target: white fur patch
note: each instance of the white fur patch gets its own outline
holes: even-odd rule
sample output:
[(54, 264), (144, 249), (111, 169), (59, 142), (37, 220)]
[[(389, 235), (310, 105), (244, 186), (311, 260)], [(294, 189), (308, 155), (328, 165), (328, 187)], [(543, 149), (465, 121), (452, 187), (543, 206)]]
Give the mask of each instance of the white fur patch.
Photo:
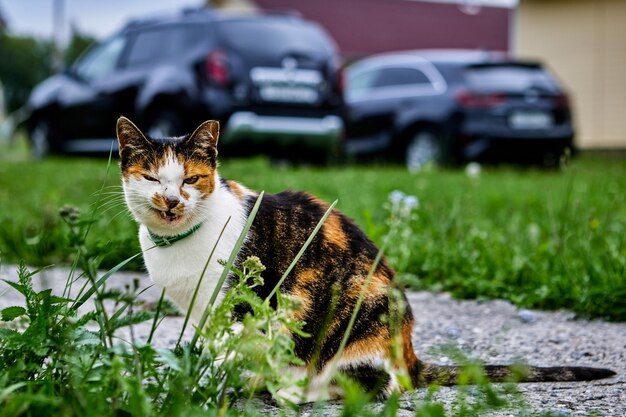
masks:
[[(189, 309), (192, 297), (208, 258), (215, 246), (215, 251), (203, 277), (191, 316), (196, 323), (201, 319), (202, 314), (212, 295), (223, 269), (217, 261), (228, 259), (246, 222), (246, 206), (230, 192), (220, 186), (218, 174), (215, 170), (215, 190), (208, 198), (202, 199), (199, 192), (192, 186), (184, 188), (190, 198), (182, 200), (185, 204), (185, 216), (180, 225), (174, 228), (164, 226), (150, 211), (151, 199), (154, 192), (169, 193), (178, 193), (183, 181), (184, 169), (177, 160), (171, 158), (158, 172), (160, 182), (132, 179), (124, 183), (124, 187), (128, 206), (140, 224), (139, 237), (145, 263), (152, 281), (166, 290), (166, 294), (185, 312)], [(164, 235), (173, 235), (181, 233), (199, 223), (203, 224), (196, 232), (168, 247), (155, 247), (149, 236), (148, 229), (154, 233)], [(228, 224), (219, 242), (217, 239), (228, 220)], [(216, 304), (220, 302), (223, 296), (220, 291)]]

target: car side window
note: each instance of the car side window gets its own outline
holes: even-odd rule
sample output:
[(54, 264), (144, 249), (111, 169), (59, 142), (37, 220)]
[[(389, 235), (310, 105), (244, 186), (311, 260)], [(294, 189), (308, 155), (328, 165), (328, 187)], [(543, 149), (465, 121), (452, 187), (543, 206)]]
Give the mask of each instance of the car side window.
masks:
[(125, 65), (129, 67), (138, 67), (167, 61), (180, 56), (190, 50), (191, 46), (198, 44), (206, 35), (207, 29), (199, 25), (188, 25), (186, 26), (172, 26), (163, 28), (139, 31), (131, 42), (128, 55), (126, 59)]
[(394, 99), (400, 97), (419, 95), (431, 95), (440, 93), (445, 87), (445, 83), (436, 70), (417, 63), (416, 64), (382, 65), (356, 73), (348, 79), (346, 94), (347, 101), (367, 99)]
[(127, 60), (127, 65), (130, 66), (141, 66), (140, 65), (153, 63), (158, 60), (163, 48), (167, 48), (166, 35), (164, 30), (150, 30), (138, 33), (130, 48)]
[(404, 67), (391, 67), (379, 70), (377, 78), (373, 82), (373, 88), (379, 88), (412, 85), (426, 85), (430, 84), (429, 78), (420, 70), (416, 68)]
[(76, 74), (81, 78), (87, 81), (94, 81), (104, 78), (115, 70), (119, 62), (123, 50), (126, 44), (126, 38), (120, 35), (113, 38), (97, 46), (92, 50), (82, 59), (78, 63), (75, 69)]

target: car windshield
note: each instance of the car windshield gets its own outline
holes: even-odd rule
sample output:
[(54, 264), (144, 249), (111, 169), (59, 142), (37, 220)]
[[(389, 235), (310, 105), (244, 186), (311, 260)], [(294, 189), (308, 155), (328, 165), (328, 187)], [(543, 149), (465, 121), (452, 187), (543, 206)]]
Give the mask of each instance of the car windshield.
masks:
[(288, 20), (268, 20), (266, 21), (231, 21), (226, 24), (220, 24), (219, 29), (221, 37), (228, 46), (244, 55), (258, 54), (260, 52), (277, 56), (281, 56), (287, 53), (307, 53), (313, 56), (317, 56), (320, 50), (331, 53), (330, 47), (331, 43), (324, 33), (312, 24), (300, 21), (296, 23)]
[(83, 79), (90, 81), (101, 79), (113, 72), (118, 63), (121, 54), (125, 46), (126, 42), (125, 38), (121, 36), (117, 36), (100, 45), (96, 46), (77, 62), (75, 69), (76, 74)]
[(466, 69), (464, 74), (468, 83), (473, 90), (482, 91), (505, 91), (516, 92), (523, 91), (533, 88), (551, 91), (555, 90), (555, 83), (548, 73), (540, 67), (528, 65), (515, 65), (505, 65), (477, 66)]

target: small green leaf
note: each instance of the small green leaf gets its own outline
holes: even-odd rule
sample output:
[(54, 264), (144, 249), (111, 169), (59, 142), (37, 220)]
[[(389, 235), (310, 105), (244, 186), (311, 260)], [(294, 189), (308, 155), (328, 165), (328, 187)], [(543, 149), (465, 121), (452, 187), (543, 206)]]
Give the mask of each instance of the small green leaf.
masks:
[(158, 359), (164, 364), (168, 366), (172, 369), (176, 371), (181, 371), (182, 369), (179, 358), (169, 349), (157, 349), (158, 355)]
[(51, 304), (67, 304), (71, 302), (72, 302), (76, 301), (68, 298), (60, 297), (55, 295), (51, 295), (49, 300)]
[(0, 327), (0, 339), (7, 339), (14, 336), (19, 335), (19, 334), (20, 333), (15, 330), (10, 329), (2, 327)]
[(74, 345), (77, 347), (88, 345), (92, 345), (96, 346), (100, 344), (101, 341), (97, 334), (94, 333), (85, 329), (77, 329), (75, 333)]
[(115, 329), (123, 327), (137, 324), (153, 319), (154, 316), (152, 312), (144, 311), (139, 311), (122, 317), (111, 321), (110, 324), (111, 329)]
[(26, 314), (26, 309), (20, 306), (12, 306), (10, 307), (4, 308), (1, 312), (1, 316), (3, 321), (11, 321), (18, 317), (19, 317)]
[(108, 278), (121, 269), (127, 264), (136, 258), (142, 255), (142, 252), (140, 252), (121, 262), (114, 267), (108, 271), (101, 277), (87, 290), (85, 292), (80, 299), (73, 304), (71, 308), (77, 310), (93, 295), (100, 286), (105, 283)]
[(5, 282), (19, 292), (20, 294), (25, 295), (26, 295), (26, 291), (27, 291), (25, 286), (21, 284), (11, 281), (3, 279), (4, 283)]

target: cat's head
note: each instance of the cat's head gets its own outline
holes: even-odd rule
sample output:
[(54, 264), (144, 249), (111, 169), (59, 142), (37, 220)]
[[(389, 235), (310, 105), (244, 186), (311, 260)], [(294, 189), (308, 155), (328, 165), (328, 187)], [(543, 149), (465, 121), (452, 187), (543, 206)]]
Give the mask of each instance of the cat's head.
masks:
[(120, 117), (117, 123), (117, 133), (124, 192), (128, 207), (137, 220), (148, 227), (154, 233), (165, 235), (173, 235), (186, 230), (204, 220), (208, 215), (207, 202), (217, 186), (217, 144), (220, 124), (216, 121), (205, 121), (190, 135), (178, 138), (155, 139), (143, 134), (128, 118)]

